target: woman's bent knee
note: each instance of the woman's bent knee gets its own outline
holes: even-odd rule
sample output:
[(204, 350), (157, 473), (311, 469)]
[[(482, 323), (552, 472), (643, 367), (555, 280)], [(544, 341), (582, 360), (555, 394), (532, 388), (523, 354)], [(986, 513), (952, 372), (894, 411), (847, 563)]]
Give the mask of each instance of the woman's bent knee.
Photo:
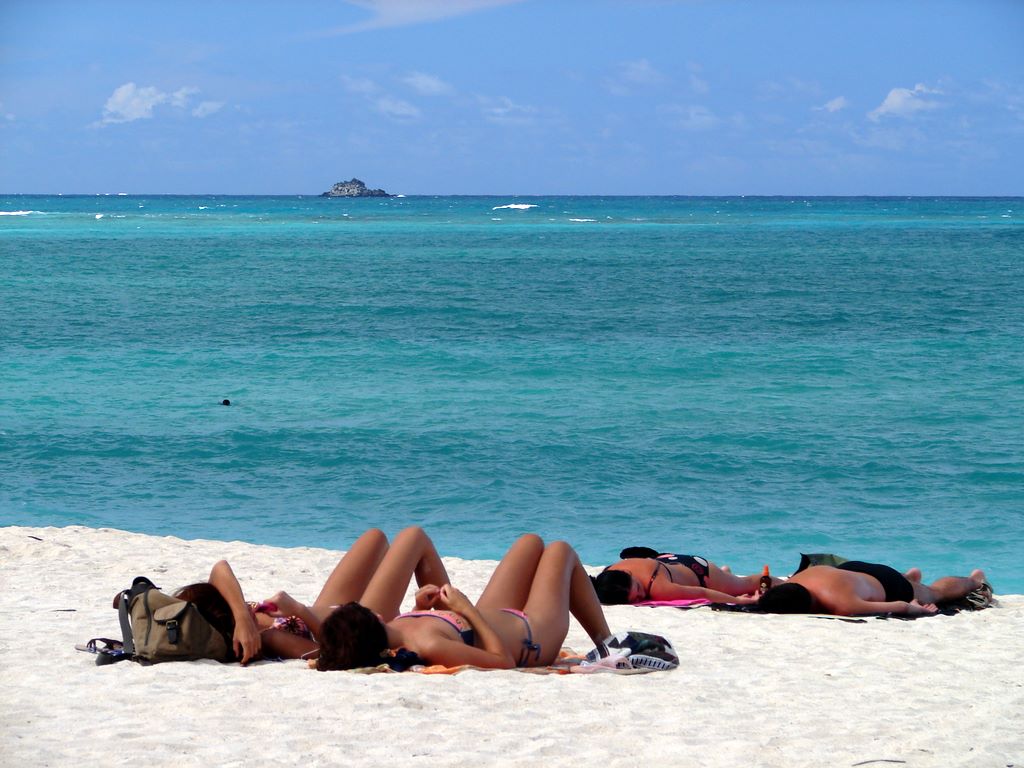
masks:
[(518, 537), (520, 538), (516, 542), (524, 546), (528, 545), (543, 549), (544, 545), (543, 539), (537, 533), (528, 533)]

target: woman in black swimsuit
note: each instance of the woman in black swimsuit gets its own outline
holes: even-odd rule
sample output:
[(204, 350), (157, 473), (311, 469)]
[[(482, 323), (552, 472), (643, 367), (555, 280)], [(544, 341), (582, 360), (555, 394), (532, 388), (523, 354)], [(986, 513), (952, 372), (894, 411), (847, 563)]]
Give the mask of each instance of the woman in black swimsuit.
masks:
[[(737, 576), (701, 556), (674, 554), (658, 554), (651, 550), (645, 552), (636, 547), (621, 551), (623, 559), (609, 566), (594, 579), (595, 588), (602, 603), (610, 605), (664, 600), (701, 599), (738, 604), (751, 604), (757, 601), (756, 597), (742, 597), (757, 593), (760, 575)], [(773, 578), (773, 584), (781, 581)], [(635, 555), (648, 554), (642, 558)]]

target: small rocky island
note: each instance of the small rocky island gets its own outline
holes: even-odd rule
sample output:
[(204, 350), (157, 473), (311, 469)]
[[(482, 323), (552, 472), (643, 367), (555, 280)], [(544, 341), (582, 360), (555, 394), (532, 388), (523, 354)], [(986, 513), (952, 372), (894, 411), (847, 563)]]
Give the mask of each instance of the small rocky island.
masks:
[(362, 181), (356, 178), (352, 178), (351, 180), (337, 183), (327, 192), (322, 193), (322, 197), (390, 197), (390, 194), (381, 189), (368, 189)]

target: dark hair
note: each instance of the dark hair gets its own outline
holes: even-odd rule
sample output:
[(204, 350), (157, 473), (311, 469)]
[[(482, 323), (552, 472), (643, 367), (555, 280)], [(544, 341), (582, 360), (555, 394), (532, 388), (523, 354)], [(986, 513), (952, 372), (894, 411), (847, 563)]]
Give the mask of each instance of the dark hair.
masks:
[(760, 598), (758, 602), (760, 609), (767, 612), (784, 614), (805, 613), (812, 612), (812, 595), (803, 585), (794, 583), (785, 583), (768, 589)]
[(607, 605), (628, 604), (633, 581), (631, 574), (625, 571), (615, 570), (605, 570), (596, 577), (592, 577), (595, 590), (601, 603)]
[(646, 547), (628, 547), (620, 551), (619, 559), (650, 558), (655, 558), (662, 552)]
[(194, 604), (201, 614), (226, 640), (229, 648), (231, 647), (235, 626), (235, 621), (228, 602), (214, 586), (207, 582), (199, 582), (181, 588), (174, 593), (175, 597), (188, 601)]
[(386, 628), (375, 613), (356, 602), (350, 602), (334, 610), (323, 623), (321, 628), (320, 651), (315, 667), (320, 671), (341, 670), (372, 666), (382, 663), (382, 654), (388, 647)]

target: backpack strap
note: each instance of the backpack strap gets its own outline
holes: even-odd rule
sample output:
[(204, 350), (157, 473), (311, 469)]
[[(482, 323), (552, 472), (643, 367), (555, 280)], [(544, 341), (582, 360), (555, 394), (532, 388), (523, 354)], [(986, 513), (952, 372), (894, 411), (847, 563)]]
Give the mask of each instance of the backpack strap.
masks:
[(135, 597), (151, 589), (157, 588), (148, 578), (139, 576), (134, 579), (131, 588), (124, 590), (121, 594), (118, 607), (119, 621), (122, 634), (122, 644), (125, 654), (131, 657), (135, 655), (135, 650), (130, 618), (130, 605)]
[(130, 590), (125, 590), (121, 593), (118, 608), (118, 613), (122, 636), (122, 646), (124, 653), (130, 657), (134, 656), (135, 650), (132, 630), (131, 628), (128, 609)]

